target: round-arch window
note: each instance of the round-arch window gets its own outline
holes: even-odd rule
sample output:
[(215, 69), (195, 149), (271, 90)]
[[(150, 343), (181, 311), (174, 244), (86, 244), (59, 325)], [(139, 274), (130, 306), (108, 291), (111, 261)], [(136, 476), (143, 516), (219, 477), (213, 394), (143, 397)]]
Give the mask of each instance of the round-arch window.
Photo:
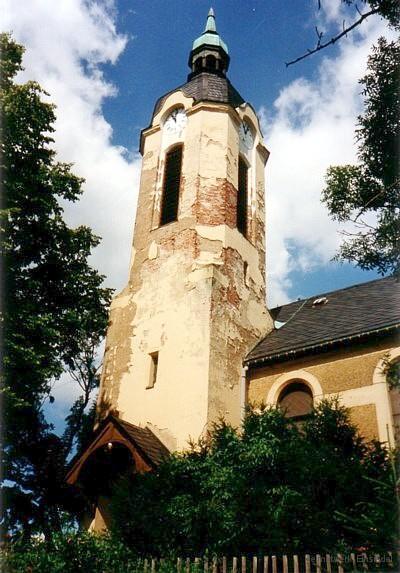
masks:
[(285, 416), (289, 418), (300, 419), (311, 413), (313, 405), (313, 396), (309, 387), (305, 384), (301, 382), (293, 382), (284, 388), (279, 397), (278, 405), (283, 412)]
[(212, 55), (208, 55), (206, 58), (206, 67), (209, 69), (216, 69), (216, 60), (215, 56)]

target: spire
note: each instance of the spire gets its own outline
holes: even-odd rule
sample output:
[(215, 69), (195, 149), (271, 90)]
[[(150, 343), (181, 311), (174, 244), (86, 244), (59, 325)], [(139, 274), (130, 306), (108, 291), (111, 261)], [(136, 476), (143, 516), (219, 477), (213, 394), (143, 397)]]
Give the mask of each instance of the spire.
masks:
[(212, 7), (210, 7), (207, 18), (206, 25), (204, 32), (207, 32), (216, 33), (216, 25), (214, 12)]
[(202, 72), (206, 72), (224, 76), (229, 66), (229, 58), (227, 46), (218, 33), (216, 27), (214, 11), (210, 7), (207, 18), (206, 25), (204, 31), (193, 43), (189, 58), (189, 65), (192, 71), (189, 78)]

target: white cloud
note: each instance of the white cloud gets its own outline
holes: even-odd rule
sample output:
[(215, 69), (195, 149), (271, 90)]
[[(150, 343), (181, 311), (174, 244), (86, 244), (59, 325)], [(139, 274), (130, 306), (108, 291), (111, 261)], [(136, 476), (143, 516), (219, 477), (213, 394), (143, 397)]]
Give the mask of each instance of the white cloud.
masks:
[(26, 47), (24, 62), (25, 71), (20, 76), (19, 80), (35, 79), (50, 95), (50, 100), (56, 104), (55, 146), (60, 160), (74, 163), (73, 171), (86, 179), (83, 196), (78, 205), (66, 205), (66, 218), (71, 225), (85, 224), (92, 228), (94, 233), (103, 238), (93, 255), (92, 264), (106, 275), (109, 286), (119, 289), (126, 283), (141, 161), (125, 149), (112, 144), (112, 128), (103, 116), (102, 108), (105, 98), (115, 96), (118, 90), (104, 78), (100, 64), (115, 63), (126, 46), (127, 38), (118, 33), (115, 27), (115, 6), (113, 0), (105, 0), (91, 3), (80, 0), (30, 0), (28, 9), (25, 0), (2, 0), (2, 29), (12, 31), (14, 38)]
[[(341, 43), (339, 55), (335, 59), (327, 57), (328, 51), (314, 57), (323, 57), (318, 67), (316, 79), (312, 82), (300, 77), (284, 88), (275, 100), (273, 113), (268, 114), (263, 108), (261, 116), (266, 145), (272, 153), (266, 168), (267, 204), (267, 264), (271, 305), (282, 304), (288, 300), (288, 291), (291, 286), (290, 273), (295, 270), (309, 271), (329, 262), (341, 241), (338, 224), (329, 219), (326, 207), (320, 203), (321, 190), (324, 186), (324, 174), (330, 165), (352, 163), (356, 161), (356, 147), (354, 143), (354, 129), (357, 116), (362, 110), (361, 88), (358, 82), (365, 72), (368, 53), (373, 42), (386, 31), (383, 23), (376, 21), (367, 23), (360, 31), (362, 37), (358, 39), (347, 39)], [(301, 63), (298, 68), (301, 73)]]
[[(114, 1), (106, 0), (91, 3), (81, 0), (29, 0), (2, 0), (1, 30), (11, 31), (15, 39), (26, 47), (23, 64), (26, 70), (19, 77), (20, 81), (35, 79), (50, 94), (49, 100), (57, 105), (57, 118), (54, 137), (59, 160), (74, 163), (73, 171), (86, 179), (83, 198), (75, 205), (65, 204), (67, 221), (74, 226), (81, 224), (88, 225), (103, 240), (92, 255), (92, 263), (106, 277), (109, 286), (119, 289), (126, 283), (141, 161), (125, 149), (112, 144), (112, 128), (103, 116), (102, 108), (105, 98), (116, 96), (116, 88), (105, 79), (101, 70), (101, 64), (115, 63), (125, 47), (127, 39), (115, 30)], [(72, 403), (81, 392), (65, 373), (54, 387), (51, 394), (56, 398), (54, 404), (45, 403), (46, 414), (58, 431), (62, 431), (64, 419)]]

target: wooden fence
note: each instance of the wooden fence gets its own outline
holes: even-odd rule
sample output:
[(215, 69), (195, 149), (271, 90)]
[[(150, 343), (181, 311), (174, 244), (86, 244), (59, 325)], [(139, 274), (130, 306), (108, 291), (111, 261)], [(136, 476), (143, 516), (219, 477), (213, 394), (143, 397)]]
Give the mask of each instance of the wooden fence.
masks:
[(177, 573), (310, 573), (385, 572), (400, 573), (400, 552), (387, 552), (379, 554), (361, 553), (339, 554), (274, 555), (230, 557), (213, 557), (179, 558), (175, 560), (150, 558), (141, 560), (141, 565), (137, 568), (146, 573), (166, 573), (173, 570)]

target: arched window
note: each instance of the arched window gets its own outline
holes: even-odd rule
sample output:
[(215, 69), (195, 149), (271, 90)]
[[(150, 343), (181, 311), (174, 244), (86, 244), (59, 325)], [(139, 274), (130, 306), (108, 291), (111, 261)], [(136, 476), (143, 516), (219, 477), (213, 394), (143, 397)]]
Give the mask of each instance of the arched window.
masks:
[(248, 186), (248, 169), (247, 165), (243, 159), (239, 156), (238, 179), (237, 211), (237, 228), (245, 237), (247, 232), (247, 208)]
[(206, 58), (206, 68), (210, 70), (215, 70), (216, 68), (216, 60), (215, 56), (211, 55), (208, 55)]
[(313, 405), (313, 396), (309, 387), (301, 381), (296, 381), (287, 385), (282, 391), (278, 400), (278, 405), (286, 417), (299, 421), (311, 413)]
[(179, 200), (180, 181), (181, 177), (182, 151), (183, 146), (179, 145), (171, 149), (167, 154), (165, 160), (165, 167), (163, 184), (160, 226), (171, 222), (177, 220)]

